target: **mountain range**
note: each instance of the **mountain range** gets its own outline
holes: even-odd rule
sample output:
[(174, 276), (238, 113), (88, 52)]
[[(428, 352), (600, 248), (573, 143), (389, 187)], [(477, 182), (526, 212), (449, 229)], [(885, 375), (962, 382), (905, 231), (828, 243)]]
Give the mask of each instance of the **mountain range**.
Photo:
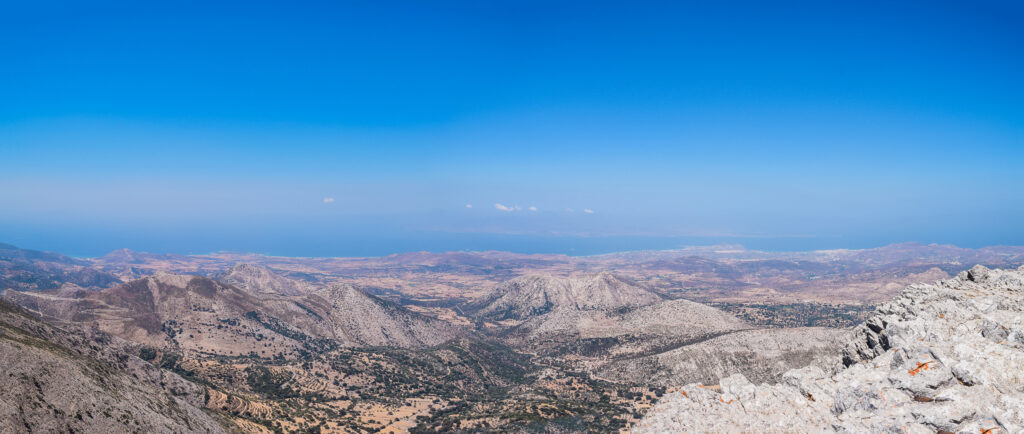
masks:
[[(415, 313), (395, 304), (367, 294), (350, 285), (336, 284), (314, 289), (300, 282), (277, 276), (265, 268), (243, 264), (232, 268), (224, 277), (223, 282), (199, 276), (171, 274), (164, 272), (98, 291), (60, 289), (55, 291), (13, 292), (5, 294), (6, 298), (49, 317), (65, 321), (96, 324), (104, 332), (156, 347), (170, 347), (204, 353), (230, 355), (255, 353), (272, 357), (297, 357), (300, 352), (326, 345), (419, 347), (438, 344), (455, 336), (458, 330), (447, 323)], [(239, 287), (224, 282), (241, 282)]]
[[(0, 252), (2, 315), (0, 343), (8, 346), (7, 360), (20, 377), (8, 376), (8, 392), (0, 393), (0, 410), (15, 421), (12, 429), (75, 430), (114, 426), (116, 420), (145, 431), (421, 431), (608, 431), (636, 427), (687, 428), (657, 419), (665, 407), (685, 412), (721, 411), (717, 408), (680, 410), (673, 400), (658, 400), (667, 392), (740, 380), (776, 385), (809, 366), (839, 366), (846, 360), (866, 360), (879, 354), (850, 353), (850, 328), (872, 315), (873, 301), (914, 279), (934, 281), (962, 271), (967, 257), (1009, 266), (1023, 259), (1018, 248), (961, 249), (944, 246), (903, 245), (872, 250), (774, 254), (729, 248), (627, 253), (584, 258), (495, 252), (442, 254), (416, 253), (377, 258), (280, 258), (246, 254), (172, 255), (118, 251), (99, 259), (79, 259), (4, 245)], [(109, 381), (148, 398), (119, 404), (117, 392), (94, 389)], [(96, 395), (86, 407), (61, 396)], [(870, 297), (846, 297), (853, 287), (865, 289)], [(1000, 319), (1012, 338), (1016, 320)], [(30, 366), (33, 356), (49, 360), (43, 367)], [(882, 338), (859, 330), (876, 347)], [(993, 282), (1014, 283), (996, 272)], [(868, 321), (868, 331), (887, 326)], [(837, 294), (830, 303), (820, 296)]]

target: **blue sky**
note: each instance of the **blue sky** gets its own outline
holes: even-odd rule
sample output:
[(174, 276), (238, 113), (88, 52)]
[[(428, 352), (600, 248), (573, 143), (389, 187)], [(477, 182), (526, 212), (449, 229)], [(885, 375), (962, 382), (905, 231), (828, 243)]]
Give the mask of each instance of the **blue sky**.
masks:
[(432, 2), (70, 3), (42, 1), (0, 5), (0, 242), (94, 256), (119, 247), (153, 251), (204, 252), (224, 249), (295, 255), (375, 255), (407, 250), (506, 249), (520, 251), (583, 253), (733, 241), (765, 248), (867, 247), (900, 241), (949, 242), (963, 245), (1024, 244), (1024, 93), (1023, 6), (1014, 2), (703, 2)]

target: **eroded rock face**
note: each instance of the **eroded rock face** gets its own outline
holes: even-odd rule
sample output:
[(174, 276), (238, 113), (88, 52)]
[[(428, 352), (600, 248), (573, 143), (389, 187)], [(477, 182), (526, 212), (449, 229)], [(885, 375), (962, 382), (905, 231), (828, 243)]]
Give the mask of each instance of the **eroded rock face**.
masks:
[(879, 307), (873, 317), (855, 329), (842, 353), (842, 362), (832, 367), (811, 367), (787, 372), (779, 384), (755, 386), (739, 373), (725, 378), (714, 388), (691, 384), (665, 397), (635, 428), (635, 432), (724, 431), (789, 432), (827, 431), (848, 432), (1024, 432), (1024, 267), (1017, 270), (990, 270), (978, 265), (950, 280), (909, 286), (896, 299)]
[(137, 358), (140, 347), (90, 328), (80, 329), (71, 325), (65, 329), (44, 322), (5, 302), (0, 301), (0, 433), (41, 432), (71, 432), (120, 433), (139, 432), (182, 433), (190, 432), (203, 433), (228, 432), (220, 422), (202, 410), (206, 396), (206, 388)]

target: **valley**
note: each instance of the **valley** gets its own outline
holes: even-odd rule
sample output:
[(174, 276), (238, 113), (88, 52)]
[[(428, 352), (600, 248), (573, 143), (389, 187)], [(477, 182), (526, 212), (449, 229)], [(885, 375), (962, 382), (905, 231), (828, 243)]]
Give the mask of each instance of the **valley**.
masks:
[[(56, 355), (88, 346), (102, 381), (113, 374), (110, 366), (132, 366), (164, 380), (131, 387), (159, 389), (226, 431), (287, 432), (618, 431), (633, 428), (662, 397), (691, 382), (712, 385), (737, 372), (754, 382), (776, 383), (789, 370), (834, 363), (851, 327), (869, 318), (875, 306), (899, 292), (908, 283), (946, 278), (974, 262), (1011, 268), (1024, 264), (1024, 248), (963, 249), (947, 246), (910, 244), (862, 251), (771, 253), (718, 247), (580, 257), (493, 252), (417, 253), (374, 258), (287, 258), (244, 254), (174, 255), (118, 251), (99, 258), (82, 259), (6, 246), (0, 250), (3, 307), (22, 322), (82, 338)], [(41, 430), (56, 419), (72, 428), (76, 422), (7, 407), (12, 419)], [(174, 418), (160, 411), (138, 414), (140, 426), (171, 422)], [(18, 326), (6, 320), (0, 342), (26, 342)], [(69, 413), (74, 405), (50, 400), (55, 412)], [(43, 376), (28, 370), (22, 382)], [(174, 431), (206, 431), (195, 427)]]

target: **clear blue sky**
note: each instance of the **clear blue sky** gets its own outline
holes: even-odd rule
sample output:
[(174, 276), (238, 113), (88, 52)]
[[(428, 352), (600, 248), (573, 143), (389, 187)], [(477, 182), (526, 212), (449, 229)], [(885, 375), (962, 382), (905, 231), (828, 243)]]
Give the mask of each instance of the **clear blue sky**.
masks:
[(901, 241), (950, 242), (962, 245), (1024, 244), (1024, 8), (1020, 2), (616, 2), (100, 2), (65, 3), (45, 1), (0, 4), (0, 242), (94, 256), (119, 247), (153, 251), (204, 252), (225, 249), (296, 255), (366, 255), (408, 250), (500, 249), (578, 253), (735, 241), (766, 248), (866, 247)]

